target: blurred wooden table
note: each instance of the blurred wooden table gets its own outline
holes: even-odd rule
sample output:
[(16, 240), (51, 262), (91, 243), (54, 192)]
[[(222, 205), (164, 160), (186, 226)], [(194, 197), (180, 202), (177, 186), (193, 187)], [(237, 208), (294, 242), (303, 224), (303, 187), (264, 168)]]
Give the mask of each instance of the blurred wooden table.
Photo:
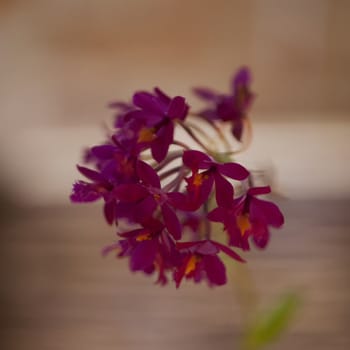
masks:
[[(226, 287), (210, 289), (203, 285), (186, 284), (178, 291), (171, 285), (164, 288), (153, 285), (152, 280), (140, 274), (132, 275), (128, 270), (126, 262), (109, 257), (101, 259), (100, 248), (114, 240), (114, 230), (106, 226), (100, 217), (100, 207), (73, 206), (54, 208), (35, 208), (22, 211), (2, 225), (1, 242), (1, 265), (2, 271), (1, 296), (1, 349), (51, 350), (90, 349), (107, 350), (128, 349), (179, 349), (183, 350), (204, 349), (236, 349), (242, 328), (242, 314), (234, 296), (234, 277)], [(349, 280), (350, 218), (348, 201), (310, 202), (286, 202), (281, 203), (287, 218), (287, 224), (283, 230), (274, 232), (270, 247), (266, 251), (250, 253), (248, 266), (259, 294), (260, 305), (264, 308), (285, 292), (297, 290), (303, 300), (303, 305), (287, 334), (270, 348), (277, 349), (350, 349), (349, 320), (350, 285)]]

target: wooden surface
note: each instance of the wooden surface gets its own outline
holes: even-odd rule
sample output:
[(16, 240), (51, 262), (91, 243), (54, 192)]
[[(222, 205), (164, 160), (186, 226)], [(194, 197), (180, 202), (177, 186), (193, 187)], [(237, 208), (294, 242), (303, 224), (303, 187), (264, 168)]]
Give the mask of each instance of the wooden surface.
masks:
[[(223, 288), (210, 289), (205, 285), (195, 285), (188, 283), (178, 291), (171, 285), (164, 288), (153, 285), (152, 279), (139, 274), (131, 275), (124, 261), (100, 257), (100, 248), (112, 241), (114, 237), (113, 229), (107, 227), (101, 219), (99, 207), (73, 206), (53, 208), (28, 209), (13, 215), (2, 224), (1, 245), (1, 266), (2, 270), (1, 299), (2, 303), (0, 349), (53, 350), (88, 349), (108, 350), (123, 349), (182, 349), (238, 349), (239, 339), (243, 329), (244, 314), (235, 297), (239, 280), (235, 271), (230, 271), (230, 283)], [(281, 202), (287, 218), (287, 224), (282, 231), (274, 232), (270, 247), (267, 251), (250, 253), (247, 257), (249, 261), (248, 267), (257, 292), (261, 309), (267, 309), (279, 296), (294, 290), (302, 297), (302, 306), (287, 334), (270, 348), (275, 349), (350, 349), (349, 276), (350, 220), (348, 213), (350, 201), (333, 202)]]

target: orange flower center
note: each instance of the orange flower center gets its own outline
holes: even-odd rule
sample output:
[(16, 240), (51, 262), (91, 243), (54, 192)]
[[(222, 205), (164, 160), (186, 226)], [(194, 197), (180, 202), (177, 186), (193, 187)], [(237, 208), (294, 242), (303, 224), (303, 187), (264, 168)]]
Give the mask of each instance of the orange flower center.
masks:
[(158, 202), (159, 202), (161, 198), (160, 194), (153, 194), (154, 199)]
[(198, 256), (194, 255), (192, 255), (188, 261), (186, 267), (185, 271), (185, 275), (187, 275), (194, 271), (196, 267), (196, 265), (200, 260), (200, 258)]
[(148, 128), (144, 127), (139, 131), (138, 140), (137, 142), (139, 143), (144, 142), (148, 142), (152, 141), (155, 137), (154, 131), (156, 130), (153, 128)]
[(245, 232), (251, 229), (251, 224), (249, 218), (249, 214), (242, 214), (238, 216), (236, 220), (237, 220), (237, 224), (241, 232), (241, 235), (244, 236)]
[(207, 175), (203, 173), (199, 174), (200, 173), (195, 173), (193, 177), (192, 184), (197, 187), (201, 186), (203, 182), (203, 180), (207, 179), (208, 177)]
[(151, 238), (151, 236), (149, 232), (147, 231), (145, 231), (141, 233), (136, 237), (136, 241), (141, 242), (141, 241), (150, 240)]

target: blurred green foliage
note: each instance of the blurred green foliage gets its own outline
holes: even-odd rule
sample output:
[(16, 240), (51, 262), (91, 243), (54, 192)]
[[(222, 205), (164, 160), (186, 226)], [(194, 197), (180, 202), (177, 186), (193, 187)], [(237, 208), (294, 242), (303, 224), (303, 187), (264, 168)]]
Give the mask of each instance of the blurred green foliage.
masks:
[(298, 294), (289, 294), (285, 295), (269, 310), (258, 315), (255, 320), (245, 334), (242, 345), (244, 350), (253, 350), (260, 349), (273, 342), (286, 330), (300, 305), (300, 299)]

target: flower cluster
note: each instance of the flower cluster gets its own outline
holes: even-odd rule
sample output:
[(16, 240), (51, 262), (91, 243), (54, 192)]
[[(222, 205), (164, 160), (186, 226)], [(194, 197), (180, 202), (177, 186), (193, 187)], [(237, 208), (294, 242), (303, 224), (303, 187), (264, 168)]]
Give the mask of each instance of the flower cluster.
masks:
[[(208, 145), (204, 124), (218, 135), (217, 140), (229, 146), (221, 125), (230, 122), (233, 137), (242, 146), (248, 123), (247, 113), (253, 98), (250, 88), (250, 74), (248, 68), (241, 68), (233, 78), (231, 94), (220, 94), (204, 88), (198, 88), (193, 91), (207, 103), (207, 108), (197, 113), (193, 113), (183, 96), (170, 97), (157, 87), (152, 92), (136, 91), (130, 103), (117, 102), (110, 105), (116, 114), (113, 131), (105, 143), (89, 148), (85, 154), (85, 166), (77, 166), (78, 170), (87, 179), (75, 182), (70, 199), (74, 202), (92, 202), (100, 199), (104, 200), (104, 215), (107, 222), (118, 226), (117, 241), (104, 249), (103, 254), (115, 252), (118, 257), (128, 257), (131, 271), (142, 271), (147, 274), (157, 274), (157, 283), (165, 284), (172, 279), (178, 288), (184, 279), (192, 279), (196, 282), (206, 280), (210, 286), (226, 284), (225, 266), (218, 254), (222, 253), (238, 262), (245, 262), (233, 249), (249, 250), (251, 242), (263, 249), (269, 241), (269, 227), (281, 227), (284, 220), (279, 208), (273, 203), (257, 197), (271, 192), (269, 187), (255, 187), (248, 169), (230, 159), (235, 152), (220, 152)], [(181, 127), (200, 149), (192, 149), (183, 140), (175, 139), (175, 127)], [(214, 237), (213, 221), (224, 224), (221, 238)]]

